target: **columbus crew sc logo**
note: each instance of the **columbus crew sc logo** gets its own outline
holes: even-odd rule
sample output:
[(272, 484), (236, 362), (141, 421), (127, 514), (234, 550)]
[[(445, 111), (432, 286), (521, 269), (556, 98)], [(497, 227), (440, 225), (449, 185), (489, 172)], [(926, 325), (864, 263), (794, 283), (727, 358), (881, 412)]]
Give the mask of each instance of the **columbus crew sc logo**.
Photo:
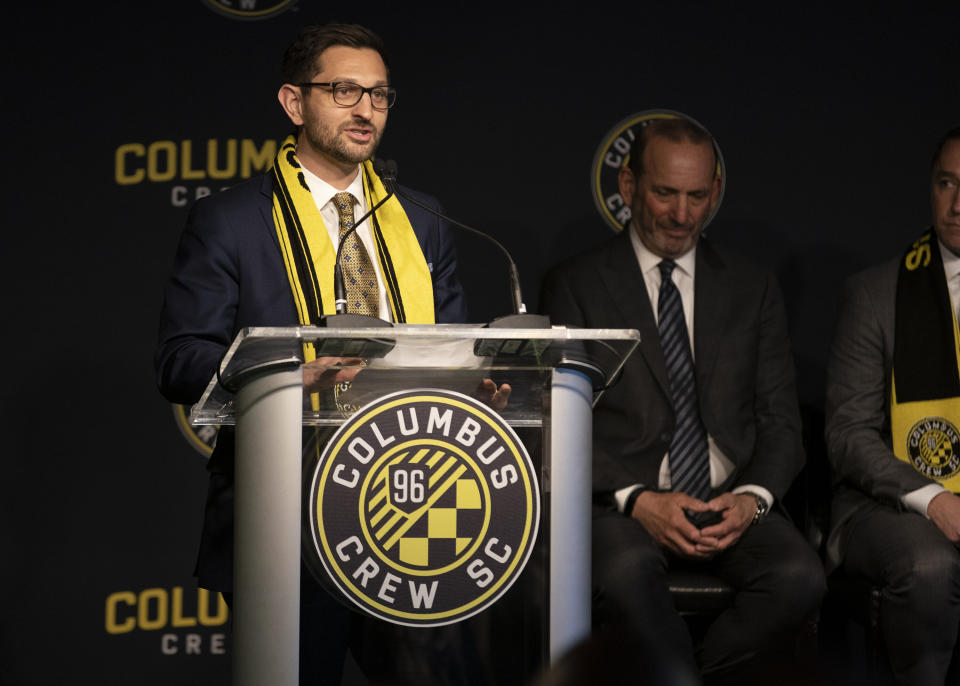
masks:
[(911, 462), (918, 471), (930, 478), (942, 480), (950, 478), (960, 471), (960, 436), (955, 426), (943, 417), (927, 417), (915, 423), (908, 434), (907, 447)]
[(266, 19), (296, 7), (298, 0), (244, 0), (240, 2), (228, 0), (202, 0), (203, 4), (218, 13), (235, 19), (248, 20)]
[(539, 522), (539, 495), (535, 473), (527, 452), (510, 427), (496, 413), (468, 396), (444, 390), (418, 389), (387, 395), (359, 410), (329, 441), (310, 482), (310, 522), (313, 550), (331, 580), (348, 599), (368, 613), (394, 623), (418, 626), (434, 626), (460, 621), (490, 606), (509, 588), (525, 566), (535, 541)]
[[(628, 164), (631, 146), (639, 130), (651, 120), (684, 118), (704, 127), (687, 115), (671, 110), (659, 109), (644, 111), (628, 116), (613, 127), (604, 137), (595, 154), (591, 170), (591, 190), (595, 205), (602, 218), (612, 230), (619, 233), (631, 220), (631, 209), (625, 203), (620, 193), (618, 182), (620, 170)], [(708, 225), (717, 212), (724, 194), (726, 174), (725, 164), (719, 147), (715, 145), (717, 161), (717, 174), (721, 181), (721, 191), (709, 218), (705, 221), (704, 226)]]

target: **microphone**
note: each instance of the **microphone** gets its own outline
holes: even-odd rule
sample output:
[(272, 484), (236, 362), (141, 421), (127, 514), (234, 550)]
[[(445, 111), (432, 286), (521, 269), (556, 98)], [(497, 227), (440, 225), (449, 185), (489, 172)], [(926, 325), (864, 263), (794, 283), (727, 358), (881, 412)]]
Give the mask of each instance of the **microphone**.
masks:
[[(347, 313), (346, 308), (347, 303), (345, 284), (341, 266), (341, 254), (347, 238), (378, 209), (395, 194), (389, 187), (387, 195), (361, 216), (339, 240), (336, 251), (334, 271), (334, 290), (336, 314), (324, 315), (317, 326), (329, 328), (384, 328), (394, 326), (391, 322), (373, 316)], [(322, 351), (318, 348), (317, 355), (374, 358), (383, 357), (395, 347), (395, 341), (388, 339), (327, 339), (320, 344)], [(374, 168), (380, 176), (383, 162), (374, 160)]]
[(386, 189), (391, 194), (396, 193), (396, 184), (398, 171), (396, 162), (392, 160), (385, 160), (378, 159), (373, 162), (374, 171), (380, 178)]
[[(345, 291), (345, 285), (341, 265), (341, 254), (347, 238), (356, 231), (361, 224), (394, 195), (394, 189), (385, 185), (389, 193), (358, 219), (354, 221), (353, 226), (343, 234), (338, 243), (335, 260), (334, 275), (334, 284), (335, 306), (337, 315), (356, 317), (363, 317), (376, 321), (376, 323), (364, 324), (350, 324), (360, 326), (389, 326), (390, 322), (365, 315), (347, 315), (346, 308), (347, 301)], [(378, 159), (373, 164), (375, 172), (382, 177), (388, 173), (385, 169), (385, 163)], [(393, 165), (395, 179), (396, 165)]]
[(519, 274), (515, 263), (507, 249), (497, 240), (488, 234), (464, 224), (432, 208), (403, 192), (396, 186), (397, 164), (392, 159), (383, 163), (382, 172), (378, 171), (382, 181), (387, 189), (398, 196), (418, 206), (432, 214), (460, 228), (475, 234), (494, 244), (505, 256), (508, 264), (513, 314), (497, 318), (486, 326), (498, 328), (550, 328), (549, 318), (543, 315), (528, 314), (521, 293)]

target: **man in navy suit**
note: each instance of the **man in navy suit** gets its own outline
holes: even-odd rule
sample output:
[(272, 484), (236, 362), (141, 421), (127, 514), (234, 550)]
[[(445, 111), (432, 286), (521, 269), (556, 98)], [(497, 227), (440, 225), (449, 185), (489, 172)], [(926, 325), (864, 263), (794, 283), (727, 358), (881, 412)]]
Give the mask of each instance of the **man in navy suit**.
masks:
[[(274, 209), (277, 188), (283, 176), (271, 172), (195, 203), (178, 247), (172, 276), (165, 288), (155, 366), (160, 390), (170, 402), (189, 404), (198, 400), (235, 335), (248, 326), (294, 326), (301, 322), (280, 244)], [(294, 169), (316, 207), (297, 207), (303, 217), (318, 213), (323, 222), (304, 228), (315, 244), (334, 251), (338, 235), (338, 212), (334, 198), (346, 191), (352, 194), (357, 218), (368, 210), (370, 177), (363, 168), (378, 146), (395, 93), (390, 84), (383, 44), (377, 35), (358, 25), (330, 25), (305, 28), (287, 51), (284, 61), (284, 83), (277, 94), (281, 105), (296, 128)], [(424, 264), (420, 289), (406, 293), (408, 309), (426, 312), (437, 322), (464, 322), (467, 316), (462, 289), (457, 279), (454, 247), (445, 222), (413, 204), (401, 205), (413, 232), (404, 240), (422, 253)], [(200, 586), (230, 594), (232, 589), (234, 433), (222, 430), (209, 464), (211, 479), (197, 570)], [(330, 597), (303, 570), (301, 643), (312, 647), (301, 652), (301, 682), (338, 677), (346, 645), (347, 611)], [(405, 267), (378, 259), (380, 227), (363, 222), (357, 232), (376, 268), (378, 316), (398, 322), (398, 310), (384, 283), (384, 272)], [(345, 371), (315, 382), (331, 386), (357, 372)], [(440, 208), (435, 198), (403, 190), (430, 207)], [(316, 274), (317, 281), (333, 281), (332, 273)], [(321, 303), (324, 312), (330, 312), (330, 303)]]
[[(653, 120), (635, 138), (629, 164), (620, 171), (619, 189), (633, 213), (630, 225), (617, 237), (549, 272), (544, 282), (541, 307), (555, 323), (596, 328), (637, 328), (642, 336), (639, 350), (627, 362), (619, 382), (606, 392), (595, 410), (593, 461), (593, 569), (595, 622), (643, 642), (653, 641), (690, 673), (699, 670), (709, 683), (745, 683), (749, 669), (763, 663), (758, 658), (793, 641), (785, 640), (815, 612), (825, 587), (820, 560), (781, 511), (780, 502), (803, 463), (799, 415), (783, 299), (772, 275), (702, 239), (701, 232), (718, 199), (717, 157), (712, 137), (695, 122), (678, 118)], [(713, 622), (696, 651), (667, 590), (666, 573), (673, 568), (703, 570), (723, 579), (737, 590), (734, 603)]]

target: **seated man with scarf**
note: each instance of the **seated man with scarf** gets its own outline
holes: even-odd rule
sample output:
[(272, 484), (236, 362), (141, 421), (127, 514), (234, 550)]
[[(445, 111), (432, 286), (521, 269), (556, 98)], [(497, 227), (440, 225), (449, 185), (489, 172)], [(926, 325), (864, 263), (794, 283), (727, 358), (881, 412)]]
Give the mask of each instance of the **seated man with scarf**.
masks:
[[(309, 325), (334, 312), (333, 271), (339, 237), (387, 193), (371, 162), (397, 94), (390, 83), (383, 43), (375, 33), (358, 25), (333, 24), (304, 28), (285, 53), (279, 102), (297, 130), (283, 142), (271, 171), (194, 204), (180, 242), (171, 278), (165, 288), (155, 366), (160, 390), (171, 403), (197, 402), (235, 336), (243, 327)], [(373, 221), (364, 221), (343, 246), (348, 313), (369, 315), (398, 323), (464, 322), (466, 310), (461, 286), (457, 279), (454, 246), (446, 223), (416, 205), (403, 203), (395, 196), (378, 209)], [(200, 585), (230, 595), (232, 587), (234, 433), (224, 428), (209, 463), (210, 484), (197, 570)], [(301, 644), (313, 647), (301, 653), (301, 681), (331, 679), (343, 665), (349, 612), (324, 592), (304, 568), (302, 576)], [(333, 373), (310, 365), (310, 350), (306, 350), (305, 387), (312, 391), (350, 380), (356, 369)], [(439, 210), (436, 199), (405, 189), (403, 193)], [(509, 394), (488, 381), (491, 396)]]
[(893, 673), (898, 684), (956, 684), (960, 678), (960, 551), (960, 371), (960, 340), (956, 317), (960, 302), (960, 126), (943, 136), (933, 159), (931, 181), (933, 226), (908, 247), (901, 257), (863, 272), (849, 279), (828, 365), (826, 438), (834, 476), (833, 526), (828, 544), (829, 566), (843, 565), (846, 572), (881, 587), (880, 626)]

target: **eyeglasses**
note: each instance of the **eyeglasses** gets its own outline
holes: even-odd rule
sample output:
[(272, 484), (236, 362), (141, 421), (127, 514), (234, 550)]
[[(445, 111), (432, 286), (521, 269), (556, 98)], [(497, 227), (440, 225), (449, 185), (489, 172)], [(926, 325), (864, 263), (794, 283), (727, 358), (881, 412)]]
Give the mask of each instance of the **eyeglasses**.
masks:
[(367, 92), (370, 96), (371, 106), (376, 110), (387, 110), (396, 103), (396, 90), (389, 86), (377, 86), (366, 88), (352, 82), (308, 82), (297, 84), (300, 88), (309, 87), (315, 87), (330, 88), (334, 100), (339, 106), (350, 107), (355, 106)]

